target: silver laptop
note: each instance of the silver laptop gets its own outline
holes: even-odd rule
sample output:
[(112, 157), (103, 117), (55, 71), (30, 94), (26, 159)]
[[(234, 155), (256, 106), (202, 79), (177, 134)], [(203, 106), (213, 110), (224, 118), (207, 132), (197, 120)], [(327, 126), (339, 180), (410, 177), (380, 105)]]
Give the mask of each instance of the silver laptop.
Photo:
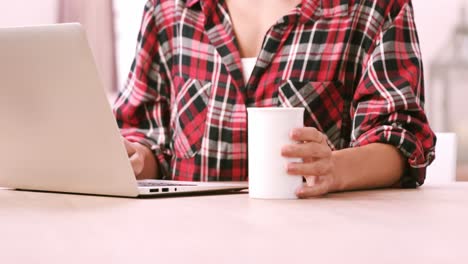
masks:
[(113, 114), (98, 76), (97, 70), (82, 27), (78, 23), (46, 26), (0, 29), (0, 186), (18, 189), (131, 197), (180, 193), (191, 193), (221, 191), (235, 191), (247, 188), (247, 182), (209, 183), (166, 181), (146, 181), (138, 182), (135, 178)]

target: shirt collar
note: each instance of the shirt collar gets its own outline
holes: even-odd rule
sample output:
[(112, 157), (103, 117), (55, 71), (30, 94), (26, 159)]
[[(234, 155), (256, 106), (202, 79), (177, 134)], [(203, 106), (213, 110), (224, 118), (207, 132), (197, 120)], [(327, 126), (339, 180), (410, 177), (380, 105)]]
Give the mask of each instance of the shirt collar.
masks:
[(349, 0), (302, 0), (301, 7), (300, 22), (305, 24), (309, 21), (314, 20), (321, 17), (327, 18), (340, 17), (344, 17), (349, 15)]
[(327, 17), (341, 17), (348, 16), (349, 14), (349, 0), (321, 0), (321, 2), (322, 16)]
[(300, 22), (301, 24), (305, 24), (308, 22), (312, 20), (317, 20), (318, 17), (320, 17), (320, 4), (321, 0), (302, 0), (300, 12)]
[(194, 6), (196, 4), (200, 2), (200, 0), (187, 0), (186, 5), (189, 9), (190, 8)]
[[(331, 17), (338, 17), (347, 16), (349, 13), (349, 5), (348, 0), (302, 0), (301, 7), (301, 22), (305, 23), (313, 18), (318, 16)], [(189, 9), (190, 8), (201, 2), (201, 0), (187, 0), (186, 5)], [(204, 0), (204, 2), (211, 2), (214, 0)]]

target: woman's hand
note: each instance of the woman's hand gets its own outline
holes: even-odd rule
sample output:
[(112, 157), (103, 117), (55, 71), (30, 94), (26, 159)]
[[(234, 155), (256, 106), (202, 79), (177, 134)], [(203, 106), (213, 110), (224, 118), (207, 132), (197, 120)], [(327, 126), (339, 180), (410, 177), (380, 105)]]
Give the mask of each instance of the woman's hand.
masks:
[(156, 160), (153, 154), (150, 149), (143, 145), (138, 143), (131, 142), (124, 138), (123, 137), (124, 144), (133, 169), (135, 175), (138, 180), (147, 179), (153, 179), (157, 178), (157, 165)]
[(333, 190), (336, 183), (335, 174), (335, 165), (332, 156), (332, 151), (327, 142), (327, 137), (315, 128), (309, 127), (293, 129), (290, 135), (291, 139), (301, 143), (283, 146), (282, 155), (288, 158), (301, 158), (304, 162), (297, 162), (289, 163), (287, 167), (288, 174), (298, 177), (304, 176), (307, 182), (296, 191), (296, 195), (300, 198), (306, 198), (324, 195)]

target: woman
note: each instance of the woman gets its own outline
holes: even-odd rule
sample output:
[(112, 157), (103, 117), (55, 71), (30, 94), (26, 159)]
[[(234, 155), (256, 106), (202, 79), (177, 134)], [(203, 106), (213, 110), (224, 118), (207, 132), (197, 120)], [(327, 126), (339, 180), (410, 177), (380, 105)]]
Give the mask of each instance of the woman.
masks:
[[(424, 183), (426, 168), (434, 157), (435, 137), (429, 126), (423, 109), (424, 97), (422, 62), (410, 0), (375, 0), (371, 1), (343, 0), (217, 0), (150, 0), (146, 4), (139, 36), (137, 52), (126, 87), (115, 104), (115, 113), (137, 178), (156, 178), (197, 181), (232, 181), (247, 180), (246, 107), (296, 106), (306, 108), (305, 127), (291, 131), (291, 139), (305, 143), (287, 146), (282, 149), (282, 156), (303, 158), (303, 162), (288, 164), (288, 174), (306, 178), (307, 182), (296, 193), (303, 198), (322, 195), (329, 192), (397, 186), (404, 187), (415, 187)], [(318, 182), (313, 185), (311, 176), (318, 176)]]

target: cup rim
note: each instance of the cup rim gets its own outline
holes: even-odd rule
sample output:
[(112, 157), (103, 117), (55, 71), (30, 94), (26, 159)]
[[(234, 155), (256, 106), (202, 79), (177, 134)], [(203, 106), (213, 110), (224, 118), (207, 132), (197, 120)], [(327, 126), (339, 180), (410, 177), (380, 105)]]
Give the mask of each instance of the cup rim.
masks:
[(301, 107), (247, 107), (247, 110), (248, 112), (253, 111), (298, 111), (305, 110), (305, 108)]

